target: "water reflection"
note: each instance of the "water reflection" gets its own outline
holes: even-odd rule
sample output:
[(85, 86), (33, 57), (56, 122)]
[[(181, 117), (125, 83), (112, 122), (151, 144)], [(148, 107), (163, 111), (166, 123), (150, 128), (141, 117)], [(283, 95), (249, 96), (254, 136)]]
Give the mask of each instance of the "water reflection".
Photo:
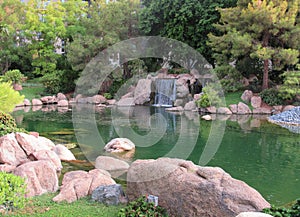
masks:
[(40, 110), (35, 112), (18, 111), (12, 114), (18, 120), (18, 125), (32, 131), (38, 131), (42, 135), (48, 137), (57, 143), (79, 143), (79, 148), (71, 150), (76, 152), (77, 159), (87, 159), (93, 162), (97, 156), (104, 154), (102, 149), (107, 142), (116, 137), (126, 137), (134, 141), (137, 147), (135, 152), (128, 156), (119, 156), (130, 160), (156, 158), (165, 156), (182, 158), (191, 160), (197, 164), (221, 167), (235, 178), (242, 180), (257, 189), (270, 202), (278, 205), (287, 203), (299, 197), (300, 181), (300, 136), (276, 125), (268, 123), (265, 116), (212, 115), (213, 121), (207, 121), (201, 120), (199, 115), (193, 112), (171, 113), (166, 111), (162, 108), (138, 107), (124, 107), (105, 109), (87, 105), (82, 105), (71, 108), (79, 111), (75, 120), (72, 120), (72, 113), (68, 111), (64, 113), (53, 111), (44, 112)]

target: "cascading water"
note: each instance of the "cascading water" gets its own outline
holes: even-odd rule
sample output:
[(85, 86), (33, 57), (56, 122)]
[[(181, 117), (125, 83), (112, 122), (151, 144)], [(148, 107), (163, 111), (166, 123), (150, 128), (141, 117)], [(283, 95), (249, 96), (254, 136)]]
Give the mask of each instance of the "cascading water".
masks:
[(153, 106), (162, 107), (172, 107), (174, 102), (176, 98), (176, 80), (174, 79), (156, 79), (155, 85), (156, 83), (156, 88), (154, 104)]

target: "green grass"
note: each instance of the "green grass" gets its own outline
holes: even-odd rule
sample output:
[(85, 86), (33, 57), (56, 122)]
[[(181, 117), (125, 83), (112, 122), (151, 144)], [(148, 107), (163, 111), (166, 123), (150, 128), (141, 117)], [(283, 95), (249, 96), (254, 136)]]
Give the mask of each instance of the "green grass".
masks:
[(95, 202), (91, 202), (90, 197), (86, 197), (72, 203), (65, 203), (67, 202), (57, 203), (53, 202), (52, 199), (56, 194), (45, 194), (40, 196), (29, 199), (26, 206), (22, 209), (14, 211), (13, 213), (7, 214), (4, 216), (15, 217), (95, 217), (115, 217), (121, 208), (125, 206), (106, 206), (102, 204)]
[(237, 91), (239, 92), (227, 93), (225, 95), (226, 105), (228, 106), (232, 104), (237, 104), (242, 101), (241, 98), (241, 97), (243, 93), (243, 91)]
[(22, 83), (23, 88), (24, 89), (20, 91), (20, 94), (25, 96), (25, 98), (31, 100), (35, 98), (41, 98), (41, 94), (43, 93), (45, 88), (44, 89), (43, 85), (38, 83), (33, 83), (27, 82), (23, 84)]

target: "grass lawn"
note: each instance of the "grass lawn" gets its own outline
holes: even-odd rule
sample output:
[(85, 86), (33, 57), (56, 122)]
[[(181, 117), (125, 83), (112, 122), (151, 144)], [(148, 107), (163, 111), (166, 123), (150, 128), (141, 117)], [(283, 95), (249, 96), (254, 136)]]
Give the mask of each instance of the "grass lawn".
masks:
[(241, 98), (241, 97), (243, 93), (243, 91), (237, 91), (239, 92), (230, 93), (226, 93), (225, 95), (226, 105), (228, 106), (232, 104), (237, 104), (242, 101)]
[(6, 214), (5, 216), (14, 217), (95, 217), (116, 217), (118, 212), (123, 206), (106, 206), (102, 204), (96, 202), (92, 202), (89, 197), (83, 198), (75, 202), (71, 203), (61, 202), (63, 203), (56, 203), (51, 200), (56, 194), (43, 194), (45, 195), (38, 196), (31, 199), (25, 204), (27, 204), (23, 209), (17, 210), (10, 214)]
[(41, 98), (41, 93), (43, 93), (44, 89), (45, 89), (42, 84), (36, 83), (32, 83), (29, 81), (27, 82), (22, 84), (23, 88), (24, 89), (20, 91), (20, 94), (25, 96), (26, 99), (33, 100), (31, 99), (37, 98), (37, 99)]

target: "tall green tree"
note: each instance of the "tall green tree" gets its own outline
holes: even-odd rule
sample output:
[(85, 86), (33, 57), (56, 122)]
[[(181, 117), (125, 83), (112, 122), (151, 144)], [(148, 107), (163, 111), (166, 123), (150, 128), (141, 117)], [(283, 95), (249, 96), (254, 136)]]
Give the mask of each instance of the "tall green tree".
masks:
[(236, 0), (230, 0), (226, 1), (222, 0), (205, 0), (201, 1), (197, 0), (146, 0), (142, 2), (145, 7), (141, 12), (140, 17), (140, 28), (144, 34), (152, 36), (158, 35), (178, 40), (185, 43), (199, 51), (210, 63), (213, 63), (211, 48), (207, 46), (206, 42), (208, 33), (212, 32), (216, 33), (217, 31), (213, 24), (219, 21), (220, 15), (216, 8), (219, 7), (230, 7), (236, 5)]
[(60, 45), (59, 41), (65, 37), (66, 31), (65, 22), (64, 24), (65, 9), (60, 1), (55, 2), (53, 1), (49, 1), (29, 0), (25, 5), (26, 14), (25, 21), (25, 25), (23, 25), (23, 32), (25, 36), (28, 43), (27, 44), (31, 52), (33, 59), (32, 65), (35, 67), (35, 73), (39, 75), (44, 75), (51, 72), (55, 71), (56, 67), (57, 60), (60, 55), (53, 51)]
[(216, 25), (218, 30), (222, 32), (221, 36), (213, 33), (209, 34), (209, 44), (213, 49), (216, 58), (219, 64), (235, 60), (242, 57), (249, 56), (254, 59), (256, 58), (263, 63), (263, 89), (268, 89), (269, 71), (272, 70), (282, 71), (285, 67), (296, 65), (299, 60), (299, 49), (300, 25), (297, 21), (297, 16), (299, 16), (299, 0), (239, 0), (237, 6), (238, 7), (219, 9), (221, 16), (220, 24)]
[(99, 0), (97, 1), (92, 1), (85, 15), (79, 18), (79, 24), (76, 28), (78, 32), (73, 35), (72, 39), (67, 46), (67, 57), (74, 70), (79, 71), (83, 70), (87, 63), (101, 51), (115, 43), (138, 35), (137, 27), (138, 17), (138, 11), (140, 7), (139, 1), (135, 0), (122, 0), (106, 4), (106, 0)]
[(10, 67), (13, 62), (17, 62), (19, 59), (18, 54), (17, 56), (18, 45), (21, 41), (19, 32), (22, 22), (21, 18), (24, 14), (24, 11), (22, 9), (22, 5), (20, 1), (8, 0), (0, 0), (0, 74), (4, 74)]

